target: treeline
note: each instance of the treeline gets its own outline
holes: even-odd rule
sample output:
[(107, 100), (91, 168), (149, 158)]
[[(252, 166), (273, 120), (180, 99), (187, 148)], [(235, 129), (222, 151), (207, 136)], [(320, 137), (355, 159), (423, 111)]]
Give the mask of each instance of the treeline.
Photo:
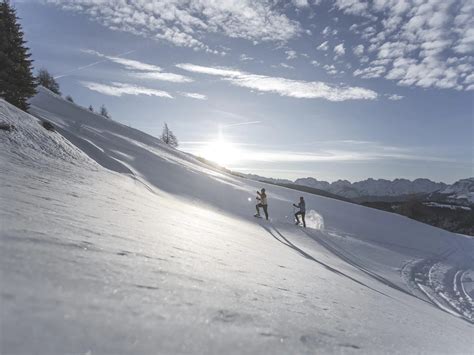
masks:
[(416, 198), (413, 198), (409, 200), (400, 202), (365, 202), (360, 203), (365, 206), (399, 214), (418, 221), (456, 233), (474, 236), (474, 209), (465, 207), (453, 205), (453, 209), (448, 206), (442, 206), (430, 205)]
[[(2, 0), (0, 3), (0, 97), (12, 104), (23, 110), (29, 109), (28, 99), (36, 94), (38, 86), (42, 86), (58, 95), (62, 95), (59, 84), (54, 77), (44, 68), (39, 69), (36, 76), (33, 73), (33, 62), (29, 48), (26, 46), (26, 42), (14, 8), (8, 0)], [(98, 113), (107, 118), (112, 118), (106, 107), (103, 105), (99, 108)], [(75, 103), (70, 94), (64, 97), (69, 102)], [(94, 108), (90, 104), (89, 110), (94, 113)]]

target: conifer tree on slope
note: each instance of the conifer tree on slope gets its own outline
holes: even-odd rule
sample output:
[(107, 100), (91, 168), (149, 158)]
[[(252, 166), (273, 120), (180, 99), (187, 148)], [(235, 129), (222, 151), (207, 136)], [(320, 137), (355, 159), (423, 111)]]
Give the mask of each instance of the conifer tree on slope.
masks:
[(43, 68), (39, 70), (38, 75), (38, 84), (48, 89), (54, 93), (58, 95), (61, 95), (60, 89), (59, 85), (52, 75), (44, 68)]
[(160, 138), (164, 143), (173, 147), (177, 147), (179, 144), (178, 145), (178, 140), (176, 136), (174, 134), (168, 127), (166, 123), (164, 125), (162, 134)]
[(0, 97), (14, 105), (24, 110), (28, 108), (27, 100), (36, 93), (36, 82), (32, 72), (32, 64), (31, 55), (28, 48), (25, 46), (26, 42), (23, 38), (23, 33), (14, 9), (8, 0), (1, 0), (0, 5)]

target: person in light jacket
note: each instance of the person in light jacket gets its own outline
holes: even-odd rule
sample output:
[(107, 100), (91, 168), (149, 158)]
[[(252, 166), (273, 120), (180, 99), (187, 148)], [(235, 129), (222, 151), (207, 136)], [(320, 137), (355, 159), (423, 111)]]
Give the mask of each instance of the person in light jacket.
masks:
[(265, 216), (268, 221), (269, 218), (268, 213), (268, 209), (267, 196), (265, 190), (265, 188), (262, 188), (261, 191), (257, 191), (257, 197), (256, 199), (260, 202), (256, 205), (256, 209), (257, 213), (255, 216), (256, 217), (260, 217), (260, 208), (262, 208), (264, 212)]

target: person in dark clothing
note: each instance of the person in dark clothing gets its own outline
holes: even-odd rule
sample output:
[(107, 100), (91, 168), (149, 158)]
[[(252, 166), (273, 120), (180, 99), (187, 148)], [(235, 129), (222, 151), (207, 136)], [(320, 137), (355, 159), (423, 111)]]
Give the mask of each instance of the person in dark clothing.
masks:
[(256, 199), (260, 202), (256, 205), (257, 215), (256, 213), (255, 217), (260, 217), (260, 208), (263, 208), (264, 213), (267, 220), (268, 220), (269, 216), (268, 215), (268, 211), (267, 196), (263, 187), (261, 190), (262, 191), (257, 191), (257, 197)]
[(295, 207), (299, 209), (299, 211), (295, 213), (296, 225), (299, 225), (300, 223), (299, 216), (301, 216), (303, 224), (303, 225), (306, 229), (305, 217), (306, 209), (305, 205), (305, 201), (303, 197), (300, 197), (300, 201), (298, 205), (294, 204), (292, 205)]

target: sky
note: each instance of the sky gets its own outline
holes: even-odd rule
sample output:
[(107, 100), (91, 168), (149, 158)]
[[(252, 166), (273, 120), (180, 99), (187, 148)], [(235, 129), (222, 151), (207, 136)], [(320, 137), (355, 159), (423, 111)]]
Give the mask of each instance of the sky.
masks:
[(474, 96), (474, 3), (470, 0), (324, 0), (262, 1), (240, 0), (13, 0), (37, 69), (45, 67), (57, 78), (63, 94), (72, 96), (76, 103), (97, 108), (104, 104), (115, 120), (159, 137), (165, 121), (180, 140), (180, 149), (215, 161), (233, 170), (270, 177), (293, 179), (310, 176), (319, 180), (334, 181), (340, 179), (357, 181), (369, 178), (428, 178), (449, 183), (474, 175)]

